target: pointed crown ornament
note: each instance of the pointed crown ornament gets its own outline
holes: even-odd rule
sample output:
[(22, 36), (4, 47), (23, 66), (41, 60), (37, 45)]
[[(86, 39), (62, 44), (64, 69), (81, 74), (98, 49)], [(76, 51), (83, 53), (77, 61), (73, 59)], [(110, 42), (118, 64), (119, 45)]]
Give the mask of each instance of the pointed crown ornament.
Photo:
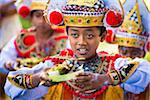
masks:
[[(107, 32), (106, 39), (105, 37), (106, 42), (110, 43), (117, 44), (120, 46), (130, 47), (141, 48), (143, 49), (144, 47), (144, 50), (149, 51), (150, 49), (149, 45), (150, 43), (148, 41), (149, 34), (148, 30), (145, 29), (147, 28), (142, 25), (148, 25), (148, 22), (144, 23), (144, 20), (143, 22), (141, 15), (144, 14), (140, 12), (139, 6), (137, 1), (136, 1), (134, 6), (130, 9), (128, 11), (127, 16), (126, 14), (124, 20), (122, 24), (119, 28), (115, 28), (107, 27)], [(127, 4), (126, 6), (130, 5), (130, 1), (129, 3), (125, 3)], [(147, 12), (143, 13), (149, 16), (149, 13), (145, 13)]]
[(143, 48), (148, 39), (148, 35), (149, 37), (148, 33), (145, 32), (141, 19), (138, 3), (137, 1), (136, 4), (130, 11), (129, 11), (122, 24), (121, 27), (116, 30), (116, 36), (115, 34), (116, 38), (115, 41), (118, 45), (131, 47), (142, 48)]

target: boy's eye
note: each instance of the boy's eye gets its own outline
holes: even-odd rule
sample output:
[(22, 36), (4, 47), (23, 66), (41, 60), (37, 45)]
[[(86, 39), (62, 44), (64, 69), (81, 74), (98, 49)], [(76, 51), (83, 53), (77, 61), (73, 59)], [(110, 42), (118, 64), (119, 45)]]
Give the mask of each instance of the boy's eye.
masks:
[(88, 34), (87, 37), (89, 39), (93, 38), (95, 36), (92, 34)]
[(39, 14), (37, 14), (36, 17), (43, 17)]
[(123, 50), (123, 54), (125, 55), (130, 52), (127, 51), (129, 50)]
[(80, 36), (76, 33), (72, 33), (71, 36), (75, 38), (78, 38)]
[(43, 17), (43, 14), (41, 13), (36, 13), (35, 16), (38, 17)]

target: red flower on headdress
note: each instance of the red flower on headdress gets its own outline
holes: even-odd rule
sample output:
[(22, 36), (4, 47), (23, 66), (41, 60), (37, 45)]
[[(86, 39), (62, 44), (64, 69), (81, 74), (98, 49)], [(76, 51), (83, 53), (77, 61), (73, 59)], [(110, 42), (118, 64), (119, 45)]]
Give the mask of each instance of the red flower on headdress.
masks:
[(61, 13), (62, 12), (56, 11), (55, 10), (53, 11), (49, 14), (49, 20), (51, 24), (58, 25), (62, 23), (63, 21), (63, 17)]
[(110, 26), (114, 26), (112, 27), (117, 26), (118, 26), (122, 23), (123, 19), (121, 13), (117, 12), (113, 10), (109, 10), (106, 15), (106, 23)]
[(18, 11), (19, 15), (23, 17), (23, 18), (27, 17), (30, 13), (30, 8), (24, 5), (20, 7)]

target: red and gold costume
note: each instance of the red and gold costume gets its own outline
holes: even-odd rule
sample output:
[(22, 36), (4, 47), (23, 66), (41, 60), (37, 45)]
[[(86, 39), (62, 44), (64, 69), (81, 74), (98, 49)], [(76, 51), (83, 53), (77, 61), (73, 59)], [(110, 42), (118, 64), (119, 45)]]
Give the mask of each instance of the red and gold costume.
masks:
[[(28, 29), (30, 30), (22, 30), (21, 34), (19, 34), (14, 42), (16, 49), (19, 55), (20, 56), (24, 58), (29, 57), (41, 57), (48, 56), (48, 54), (47, 56), (45, 52), (45, 55), (44, 52), (37, 52), (38, 46), (37, 42), (35, 37), (36, 31), (32, 29)], [(53, 38), (49, 37), (51, 38), (46, 42), (49, 44), (49, 48), (46, 49), (50, 49), (52, 52), (49, 53), (49, 57), (51, 54), (51, 56), (59, 53), (61, 50), (62, 49), (66, 47), (66, 43), (67, 37), (68, 36), (64, 35), (64, 29), (62, 28), (58, 28), (53, 30), (54, 31), (54, 35), (57, 34), (59, 35), (57, 37), (57, 35)], [(46, 52), (46, 50), (44, 51)]]
[[(101, 99), (105, 100), (110, 99), (114, 99), (121, 100), (123, 97), (123, 89), (119, 86), (104, 86), (96, 90), (91, 90), (84, 93), (80, 93), (76, 92), (76, 88), (77, 90), (79, 86), (74, 85), (73, 82), (74, 81), (66, 81), (68, 82), (63, 82), (53, 86), (49, 88), (48, 92), (45, 96), (45, 99), (47, 100), (52, 99), (50, 100), (55, 100), (56, 98), (59, 100), (71, 100), (73, 99), (78, 100), (79, 98), (82, 99), (91, 99), (93, 98), (97, 100)], [(115, 63), (116, 59), (122, 57), (119, 55), (110, 56), (108, 55), (98, 55), (96, 56), (83, 65), (83, 70), (86, 71), (90, 71), (95, 73), (104, 74), (109, 74), (112, 80), (114, 85), (116, 85), (125, 81), (126, 81), (135, 70), (139, 64), (138, 62), (134, 62), (123, 67), (119, 70), (116, 70), (114, 67), (114, 61)], [(49, 57), (45, 58), (45, 61), (49, 61), (54, 63), (55, 65), (58, 64), (62, 64), (67, 58), (67, 62), (68, 62), (74, 66), (72, 70), (76, 72), (81, 64), (77, 62), (79, 61), (70, 60), (73, 56), (73, 51), (68, 49), (66, 49), (60, 52), (59, 56)], [(32, 75), (24, 74), (25, 75), (21, 74), (13, 77), (8, 77), (9, 81), (13, 84), (19, 87), (23, 88), (28, 89), (32, 88), (32, 86), (30, 83), (30, 82)], [(23, 78), (20, 78), (21, 77)]]

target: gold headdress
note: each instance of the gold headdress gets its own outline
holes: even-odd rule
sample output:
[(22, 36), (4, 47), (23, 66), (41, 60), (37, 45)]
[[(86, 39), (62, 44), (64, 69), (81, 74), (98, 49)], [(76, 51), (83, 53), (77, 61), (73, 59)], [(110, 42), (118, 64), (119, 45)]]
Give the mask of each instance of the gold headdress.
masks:
[[(62, 1), (66, 2), (65, 7), (64, 5), (62, 9), (61, 7), (58, 12), (58, 9), (56, 9), (60, 7), (52, 7), (54, 3), (52, 3), (53, 0), (50, 1), (52, 2), (51, 3), (46, 11), (47, 11), (47, 18), (50, 24), (55, 24), (59, 25), (60, 24), (59, 22), (63, 22), (66, 26), (76, 26), (80, 27), (95, 26), (103, 26), (103, 19), (105, 19), (106, 24), (112, 26), (119, 26), (122, 22), (123, 18), (120, 13), (114, 10), (110, 10), (108, 7), (107, 9), (103, 0), (67, 0), (69, 1), (64, 0)], [(116, 22), (115, 23), (111, 23), (110, 20), (111, 18), (115, 18), (112, 20), (116, 20)], [(58, 5), (60, 1), (55, 0), (55, 4), (58, 1)], [(63, 15), (61, 16), (58, 18), (58, 15)], [(61, 19), (60, 21), (58, 22), (58, 19)], [(106, 14), (107, 16), (104, 15)], [(52, 10), (53, 8), (53, 12)]]
[(143, 48), (148, 38), (148, 34), (144, 31), (143, 25), (141, 21), (141, 19), (138, 3), (137, 1), (136, 4), (129, 12), (125, 18), (124, 21), (119, 29), (118, 30), (117, 28), (115, 41), (118, 45), (130, 47)]
[(51, 0), (32, 0), (31, 6), (31, 10), (45, 10), (47, 5), (47, 3)]
[(104, 13), (105, 13), (107, 9), (105, 8), (104, 3), (103, 1), (93, 0), (81, 0), (73, 1), (75, 0), (70, 0), (67, 4), (63, 10), (64, 16), (64, 22), (66, 26), (80, 26), (84, 27), (89, 26), (102, 26), (103, 24)]
[(47, 5), (47, 3), (51, 0), (17, 0), (15, 4), (19, 15), (21, 15), (23, 17), (27, 17), (30, 13), (30, 11), (35, 10), (45, 10)]
[(18, 14), (24, 18), (28, 16), (30, 13), (30, 9), (31, 1), (29, 0), (17, 0), (15, 4)]

